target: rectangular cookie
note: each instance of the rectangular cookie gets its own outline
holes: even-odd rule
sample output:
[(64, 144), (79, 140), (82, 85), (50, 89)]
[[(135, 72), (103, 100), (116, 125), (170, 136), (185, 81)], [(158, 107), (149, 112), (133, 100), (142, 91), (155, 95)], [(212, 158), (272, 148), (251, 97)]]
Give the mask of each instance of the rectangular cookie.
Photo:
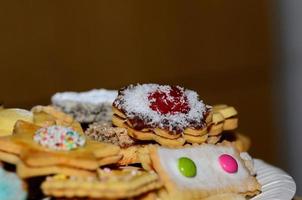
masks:
[(261, 187), (254, 176), (252, 176), (250, 171), (247, 167), (244, 160), (241, 158), (239, 153), (233, 147), (206, 144), (198, 146), (176, 149), (172, 149), (160, 147), (151, 149), (151, 158), (153, 166), (163, 181), (168, 192), (172, 194), (176, 192), (182, 195), (182, 199), (199, 199), (208, 197), (212, 195), (228, 193), (253, 195), (259, 193)]

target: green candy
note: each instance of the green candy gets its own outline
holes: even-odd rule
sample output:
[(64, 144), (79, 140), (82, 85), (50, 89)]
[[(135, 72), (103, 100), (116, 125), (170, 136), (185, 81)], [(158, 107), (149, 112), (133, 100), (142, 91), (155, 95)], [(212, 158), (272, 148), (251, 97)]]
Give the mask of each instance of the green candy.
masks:
[(74, 135), (74, 132), (70, 131), (69, 131), (68, 130), (67, 135), (72, 135), (70, 136)]
[(190, 159), (186, 157), (182, 157), (178, 159), (178, 168), (182, 175), (186, 177), (195, 177), (197, 173), (195, 162)]

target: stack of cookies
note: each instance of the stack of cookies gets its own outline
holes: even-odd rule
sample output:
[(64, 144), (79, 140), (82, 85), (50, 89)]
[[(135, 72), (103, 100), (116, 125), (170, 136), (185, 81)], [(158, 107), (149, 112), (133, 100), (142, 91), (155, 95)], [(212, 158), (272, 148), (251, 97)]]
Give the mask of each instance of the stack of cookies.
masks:
[[(238, 125), (237, 111), (233, 107), (225, 105), (212, 106), (204, 104), (197, 93), (179, 86), (175, 86), (152, 84), (138, 84), (125, 87), (118, 91), (96, 90), (80, 93), (62, 93), (52, 96), (52, 106), (36, 106), (30, 111), (25, 111), (11, 110), (15, 115), (6, 115), (0, 124), (5, 121), (14, 125), (7, 128), (5, 134), (0, 139), (0, 158), (4, 168), (17, 175), (14, 185), (18, 184), (16, 195), (11, 193), (12, 199), (31, 199), (99, 199), (103, 200), (116, 199), (155, 200), (178, 200), (203, 199), (207, 200), (224, 199), (246, 199), (256, 195), (261, 192), (261, 187), (256, 178), (252, 159), (246, 152), (249, 147), (249, 140), (244, 136), (235, 132)], [(33, 179), (39, 180), (35, 188), (31, 184)], [(31, 116), (24, 119), (24, 112)], [(103, 109), (105, 104), (107, 108)], [(39, 195), (35, 194), (40, 191)]]

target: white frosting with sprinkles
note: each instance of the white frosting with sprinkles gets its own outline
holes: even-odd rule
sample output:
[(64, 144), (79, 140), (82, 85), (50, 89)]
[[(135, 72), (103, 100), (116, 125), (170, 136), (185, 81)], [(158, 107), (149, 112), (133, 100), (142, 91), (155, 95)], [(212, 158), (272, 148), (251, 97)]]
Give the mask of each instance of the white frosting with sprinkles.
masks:
[(44, 127), (37, 130), (35, 134), (33, 139), (38, 143), (43, 146), (54, 150), (71, 151), (69, 150), (75, 149), (84, 145), (86, 141), (85, 137), (74, 131), (73, 129), (66, 127), (54, 125), (55, 126)]
[[(160, 91), (167, 94), (171, 91), (171, 86), (166, 85), (150, 84), (145, 84), (139, 85), (131, 85), (124, 89), (120, 91), (119, 97), (115, 100), (114, 105), (119, 109), (125, 112), (126, 116), (131, 119), (138, 117), (143, 120), (146, 125), (153, 127), (168, 128), (170, 132), (176, 127), (181, 130), (187, 127), (191, 127), (191, 123), (196, 122), (201, 124), (203, 121), (204, 115), (207, 110), (207, 108), (203, 101), (199, 99), (199, 95), (194, 91), (190, 90), (177, 86), (176, 87), (182, 91), (186, 97), (189, 108), (188, 112), (184, 113), (180, 112), (163, 114), (159, 112), (155, 111), (150, 108), (150, 104), (153, 103), (148, 99), (149, 95), (157, 91)], [(167, 100), (174, 97), (167, 96)]]
[(110, 104), (113, 102), (117, 95), (117, 91), (113, 90), (99, 89), (94, 89), (89, 91), (83, 92), (68, 92), (56, 93), (51, 99), (54, 104), (59, 104), (65, 101), (77, 102), (81, 103), (85, 103), (96, 104), (105, 103), (109, 102)]

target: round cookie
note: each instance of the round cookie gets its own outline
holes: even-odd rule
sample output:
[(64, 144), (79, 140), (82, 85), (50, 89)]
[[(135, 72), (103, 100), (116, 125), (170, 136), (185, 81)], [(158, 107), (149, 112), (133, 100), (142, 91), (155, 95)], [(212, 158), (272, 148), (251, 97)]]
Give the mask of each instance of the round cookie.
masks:
[(237, 111), (233, 107), (225, 105), (219, 105), (212, 107), (204, 104), (196, 92), (179, 86), (175, 86), (152, 84), (138, 84), (136, 85), (130, 85), (120, 90), (117, 97), (113, 103), (113, 113), (112, 122), (115, 126), (127, 129), (130, 136), (136, 140), (151, 141), (155, 141), (161, 145), (174, 148), (182, 146), (186, 144), (197, 144), (210, 143), (214, 144), (218, 142), (224, 130), (232, 130), (238, 127)]
[(120, 90), (118, 96), (113, 103), (113, 111), (114, 113), (112, 122), (115, 126), (127, 128), (130, 136), (138, 140), (152, 140), (164, 146), (174, 147), (183, 146), (186, 141), (192, 143), (205, 143), (207, 136), (207, 129), (211, 108), (203, 103), (196, 92), (184, 88), (179, 86), (175, 86), (152, 84), (146, 84), (138, 85), (131, 85)]

